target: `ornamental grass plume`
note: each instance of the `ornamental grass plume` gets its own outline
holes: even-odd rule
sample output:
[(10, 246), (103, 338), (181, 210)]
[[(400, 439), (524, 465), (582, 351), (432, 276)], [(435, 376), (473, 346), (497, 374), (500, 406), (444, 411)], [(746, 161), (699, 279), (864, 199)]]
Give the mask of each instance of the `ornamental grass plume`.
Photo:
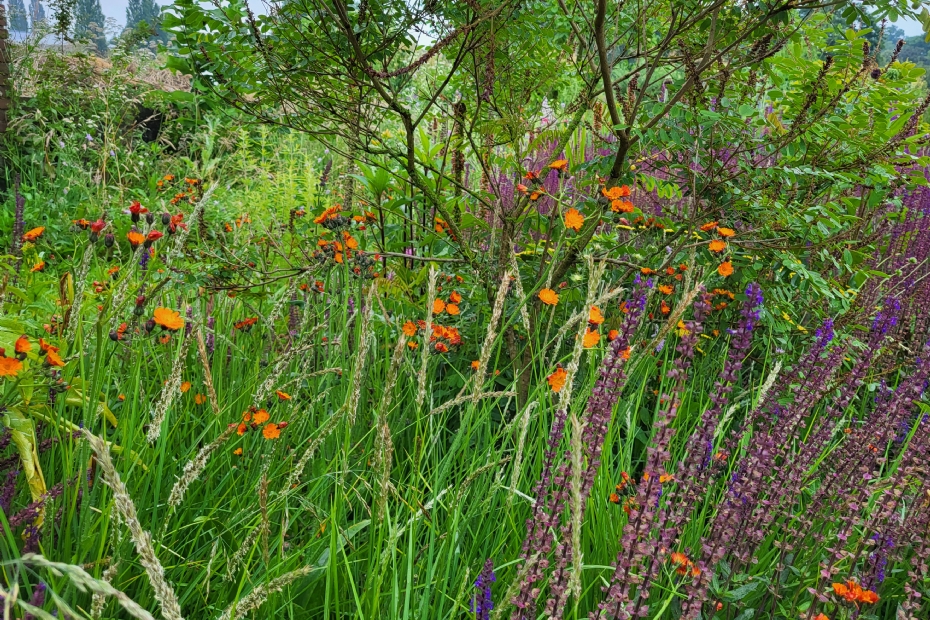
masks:
[(173, 364), (171, 373), (164, 385), (160, 396), (153, 407), (148, 431), (146, 436), (148, 443), (154, 443), (160, 436), (163, 423), (167, 412), (180, 392), (181, 378), (186, 364), (187, 350), (191, 339), (184, 337)]
[(198, 478), (205, 468), (211, 454), (228, 440), (236, 430), (236, 425), (228, 427), (212, 442), (202, 448), (194, 458), (186, 463), (182, 471), (182, 475), (176, 482), (171, 491), (167, 502), (169, 509), (165, 524), (166, 528), (171, 516), (183, 500), (186, 493), (191, 484)]
[(96, 455), (104, 483), (111, 489), (116, 507), (122, 521), (128, 529), (140, 562), (145, 570), (161, 610), (164, 620), (182, 620), (181, 609), (172, 586), (165, 577), (164, 570), (155, 553), (150, 534), (142, 529), (135, 506), (111, 460), (109, 448), (104, 440), (94, 435), (85, 429), (83, 435), (90, 445)]

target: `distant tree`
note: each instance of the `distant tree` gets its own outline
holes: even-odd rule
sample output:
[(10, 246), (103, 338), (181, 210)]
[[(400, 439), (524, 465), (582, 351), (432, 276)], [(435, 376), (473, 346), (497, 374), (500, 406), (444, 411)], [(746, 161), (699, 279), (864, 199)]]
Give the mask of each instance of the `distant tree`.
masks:
[(160, 26), (161, 20), (161, 7), (153, 0), (129, 0), (126, 12), (126, 28), (133, 33), (132, 38), (143, 45), (155, 40), (166, 41), (166, 36)]
[(31, 0), (30, 9), (30, 13), (31, 23), (33, 30), (40, 24), (44, 22), (46, 18), (45, 9), (39, 0)]
[(51, 20), (52, 32), (54, 32), (63, 46), (66, 40), (70, 41), (69, 35), (70, 35), (74, 21), (75, 8), (76, 0), (49, 0), (51, 15)]
[(9, 7), (8, 16), (10, 30), (18, 32), (26, 32), (29, 30), (26, 10), (23, 0), (9, 0)]
[(88, 40), (94, 45), (99, 56), (105, 55), (107, 51), (107, 44), (104, 29), (105, 20), (99, 0), (77, 0), (74, 12), (74, 34), (76, 38)]

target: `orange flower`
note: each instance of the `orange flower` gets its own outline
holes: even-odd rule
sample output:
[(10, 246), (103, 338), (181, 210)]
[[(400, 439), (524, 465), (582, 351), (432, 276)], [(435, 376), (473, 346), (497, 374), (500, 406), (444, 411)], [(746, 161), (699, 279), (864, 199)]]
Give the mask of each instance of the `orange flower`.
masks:
[(446, 303), (441, 299), (438, 298), (433, 301), (432, 313), (436, 315), (441, 314), (446, 308)]
[(560, 172), (564, 172), (568, 169), (568, 164), (567, 160), (563, 159), (559, 159), (552, 162), (548, 168), (556, 170)]
[(276, 439), (280, 437), (280, 430), (277, 424), (273, 423), (268, 423), (264, 428), (262, 432), (264, 438), (269, 440)]
[(32, 273), (43, 271), (46, 265), (47, 264), (43, 261), (41, 260), (33, 266), (30, 270), (30, 272), (34, 272)]
[(561, 391), (566, 383), (567, 373), (561, 366), (558, 366), (556, 370), (552, 374), (547, 377), (547, 381), (553, 392), (557, 393)]
[(611, 201), (611, 211), (615, 212), (630, 213), (634, 212), (634, 206), (632, 202), (625, 200), (618, 199)]
[(411, 337), (415, 335), (417, 331), (417, 327), (416, 324), (409, 320), (404, 323), (402, 327), (402, 331), (406, 336)]
[(619, 504), (620, 502), (620, 498), (618, 494), (616, 493), (611, 493), (608, 499), (610, 503)]
[(407, 344), (408, 348), (409, 348), (412, 350), (416, 349), (418, 346), (418, 344), (416, 342), (412, 341), (408, 341)]
[(825, 613), (820, 613), (813, 619), (816, 620), (830, 620), (829, 617), (824, 614)]
[(600, 338), (600, 334), (596, 331), (588, 330), (585, 334), (583, 338), (583, 344), (584, 348), (590, 348), (594, 346), (599, 342)]
[(865, 590), (859, 595), (858, 600), (859, 602), (869, 604), (874, 604), (878, 602), (879, 598), (876, 592), (869, 590)]
[(238, 424), (237, 429), (237, 434), (240, 436), (244, 435), (247, 430), (247, 425), (243, 422)]
[(167, 344), (170, 340), (172, 335), (168, 334), (164, 334), (163, 336), (159, 337), (159, 342), (162, 344)]
[(446, 345), (442, 342), (437, 342), (435, 346), (435, 350), (440, 353), (447, 353), (449, 349), (447, 345)]
[(861, 592), (861, 588), (853, 581), (847, 581), (845, 584), (841, 583), (832, 583), (832, 589), (836, 595), (850, 602), (855, 602)]
[(243, 450), (240, 446), (239, 448), (236, 448), (233, 452), (233, 454), (237, 456), (241, 456), (243, 454)]
[(341, 205), (335, 205), (326, 209), (320, 215), (314, 219), (314, 223), (321, 224), (328, 219), (335, 217), (341, 210)]
[(267, 421), (270, 417), (268, 412), (264, 409), (260, 409), (254, 413), (252, 420), (255, 425), (260, 425)]
[(723, 251), (726, 247), (726, 243), (722, 240), (718, 239), (714, 239), (708, 244), (708, 249), (712, 252), (718, 253)]
[(191, 383), (187, 381), (184, 381), (180, 386), (180, 390), (182, 393), (186, 393), (191, 387)]
[(689, 562), (689, 560), (685, 554), (680, 552), (673, 552), (670, 556), (670, 561), (674, 564), (678, 566), (686, 566)]
[(663, 299), (660, 306), (660, 310), (662, 314), (669, 314), (671, 309), (668, 305)]
[(65, 365), (63, 360), (57, 352), (57, 348), (49, 349), (46, 353), (46, 361), (50, 366), (61, 367)]
[(132, 247), (135, 248), (141, 244), (145, 241), (145, 236), (141, 233), (132, 229), (127, 235), (127, 239), (128, 239)]
[(0, 357), (0, 377), (16, 377), (21, 369), (23, 364), (16, 358)]
[(118, 398), (119, 401), (125, 401), (126, 398), (124, 394), (119, 394), (117, 398)]
[(27, 242), (33, 242), (40, 237), (44, 233), (45, 228), (40, 226), (32, 229), (23, 234), (22, 239)]
[(203, 394), (199, 393), (195, 395), (194, 400), (195, 404), (200, 405), (204, 404), (206, 401), (206, 396)]
[(558, 294), (553, 290), (548, 288), (544, 288), (539, 292), (538, 297), (543, 303), (547, 305), (554, 306), (558, 304), (559, 298)]
[(358, 241), (347, 232), (343, 230), (343, 238), (345, 243), (345, 247), (349, 249), (358, 249)]
[(566, 227), (575, 231), (575, 232), (579, 232), (584, 223), (584, 216), (578, 210), (571, 208), (566, 211), (564, 218), (564, 223)]
[(248, 411), (243, 412), (242, 417), (243, 421), (248, 422), (250, 421), (252, 416), (252, 411), (250, 410), (246, 410)]
[(719, 265), (717, 270), (719, 275), (723, 277), (727, 277), (733, 274), (734, 270), (732, 265), (730, 261), (725, 261)]
[(276, 390), (276, 395), (278, 396), (279, 400), (285, 401), (286, 400), (291, 400), (291, 396), (287, 393), (279, 390)]
[(618, 337), (619, 337), (619, 331), (615, 329), (611, 329), (608, 333), (607, 340), (611, 342), (614, 340)]
[(718, 227), (716, 232), (722, 237), (731, 237), (735, 235), (735, 231), (733, 229), (722, 227)]
[(460, 294), (455, 291), (453, 291), (450, 295), (449, 299), (449, 303), (455, 304), (459, 304), (462, 300), (462, 298)]
[(174, 331), (184, 327), (184, 321), (178, 312), (162, 307), (154, 309), (154, 320), (156, 324), (161, 326), (166, 329)]
[(717, 227), (718, 222), (717, 221), (713, 221), (704, 224), (700, 226), (700, 230), (704, 232), (708, 232), (712, 230)]
[(630, 195), (630, 188), (625, 185), (617, 187), (613, 187), (608, 190), (606, 187), (601, 190), (602, 195), (609, 200), (613, 201), (623, 197), (626, 197)]
[(480, 360), (473, 360), (470, 365), (471, 369), (474, 370), (478, 370), (480, 364)]
[(446, 304), (446, 310), (448, 314), (455, 316), (460, 314), (460, 310), (458, 305), (452, 303)]
[(592, 306), (589, 312), (589, 317), (588, 322), (595, 325), (599, 325), (603, 323), (605, 319), (599, 308), (596, 306)]
[(32, 346), (25, 335), (21, 335), (16, 341), (14, 347), (16, 353), (25, 354), (32, 350)]
[(658, 288), (659, 292), (664, 293), (662, 294), (668, 295), (672, 294), (674, 290), (673, 286), (669, 285), (660, 285)]

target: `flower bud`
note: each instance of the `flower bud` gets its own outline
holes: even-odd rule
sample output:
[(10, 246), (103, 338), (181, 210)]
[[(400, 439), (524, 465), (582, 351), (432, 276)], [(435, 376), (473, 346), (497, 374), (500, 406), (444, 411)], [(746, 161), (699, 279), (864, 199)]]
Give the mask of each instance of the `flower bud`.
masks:
[(145, 324), (144, 326), (146, 330), (146, 332), (150, 333), (155, 327), (155, 323), (154, 319), (149, 319)]
[(105, 235), (104, 240), (105, 247), (110, 248), (115, 244), (115, 236), (111, 233), (109, 233)]
[(115, 342), (119, 340), (119, 336), (117, 332), (116, 331), (112, 331), (110, 332), (109, 333), (109, 337), (111, 340)]
[(171, 217), (170, 213), (166, 212), (165, 212), (161, 214), (161, 220), (162, 224), (166, 226), (170, 224), (171, 218)]
[(150, 225), (154, 222), (155, 218), (154, 214), (152, 212), (148, 212), (145, 216), (146, 222)]
[(137, 306), (141, 306), (145, 303), (146, 299), (144, 295), (140, 295), (136, 298), (135, 302)]
[(97, 232), (91, 231), (89, 235), (89, 236), (90, 243), (95, 243), (97, 242), (99, 238), (99, 234)]

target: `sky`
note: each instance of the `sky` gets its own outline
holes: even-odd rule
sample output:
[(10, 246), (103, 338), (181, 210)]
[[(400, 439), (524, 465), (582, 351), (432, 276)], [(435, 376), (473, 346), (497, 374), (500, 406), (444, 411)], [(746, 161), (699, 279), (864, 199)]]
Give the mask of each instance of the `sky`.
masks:
[[(100, 0), (103, 12), (105, 17), (115, 19), (117, 23), (124, 24), (126, 15), (126, 7), (128, 0)], [(921, 26), (917, 21), (909, 20), (899, 20), (895, 25), (902, 29), (907, 36), (913, 36), (921, 33)], [(257, 13), (265, 13), (261, 0), (248, 0), (253, 9)], [(168, 0), (161, 0), (159, 4), (165, 4)], [(45, 5), (47, 10), (47, 0), (42, 0)], [(28, 0), (24, 3), (28, 6)]]

